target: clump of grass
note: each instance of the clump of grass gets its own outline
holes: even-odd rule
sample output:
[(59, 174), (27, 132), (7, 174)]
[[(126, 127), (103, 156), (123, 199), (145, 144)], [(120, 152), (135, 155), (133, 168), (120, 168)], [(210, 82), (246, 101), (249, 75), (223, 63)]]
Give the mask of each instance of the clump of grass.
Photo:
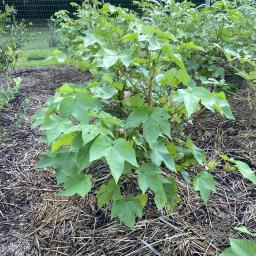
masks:
[(27, 61), (42, 60), (46, 60), (47, 58), (47, 56), (35, 53), (33, 54), (32, 54), (28, 56), (27, 56), (26, 60), (27, 58)]

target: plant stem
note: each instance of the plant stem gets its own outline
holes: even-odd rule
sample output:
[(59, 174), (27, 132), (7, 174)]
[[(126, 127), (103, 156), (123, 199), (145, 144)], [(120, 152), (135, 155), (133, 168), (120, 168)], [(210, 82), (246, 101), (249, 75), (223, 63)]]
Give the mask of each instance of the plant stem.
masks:
[(158, 65), (161, 53), (161, 49), (158, 54), (157, 58), (154, 62), (152, 70), (148, 84), (148, 105), (151, 110), (153, 106), (152, 92), (153, 94), (153, 84), (156, 73), (157, 63)]

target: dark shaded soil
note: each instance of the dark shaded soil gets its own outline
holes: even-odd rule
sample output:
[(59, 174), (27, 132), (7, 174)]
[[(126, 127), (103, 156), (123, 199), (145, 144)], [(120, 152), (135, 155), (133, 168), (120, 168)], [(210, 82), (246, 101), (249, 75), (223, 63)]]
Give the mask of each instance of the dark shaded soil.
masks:
[[(57, 189), (52, 171), (38, 171), (33, 168), (45, 147), (40, 141), (40, 133), (32, 129), (29, 123), (30, 117), (37, 109), (41, 108), (47, 98), (54, 93), (55, 89), (64, 82), (79, 82), (89, 79), (89, 74), (83, 74), (72, 68), (62, 67), (47, 69), (21, 70), (15, 75), (23, 78), (23, 86), (20, 93), (8, 109), (0, 110), (1, 131), (0, 136), (0, 255), (7, 256), (34, 255), (66, 255), (71, 256), (86, 255), (90, 256), (113, 255), (145, 255), (210, 256), (217, 255), (228, 243), (228, 236), (238, 236), (232, 227), (244, 225), (255, 232), (256, 226), (256, 193), (255, 186), (241, 178), (240, 174), (225, 171), (220, 166), (215, 172), (217, 183), (217, 193), (211, 198), (207, 207), (203, 205), (196, 193), (179, 179), (181, 202), (170, 215), (156, 212), (153, 206), (149, 207), (145, 213), (144, 219), (139, 222), (133, 230), (129, 230), (118, 221), (110, 221), (109, 209), (97, 209), (96, 204), (95, 193), (87, 197), (60, 198), (55, 195)], [(193, 126), (188, 128), (199, 147), (205, 149), (209, 158), (215, 159), (217, 151), (222, 151), (236, 158), (245, 161), (254, 169), (256, 164), (256, 137), (255, 129), (248, 130), (246, 120), (248, 113), (247, 103), (242, 103), (238, 98), (231, 99), (237, 121), (229, 121), (208, 112), (202, 112), (196, 119)], [(24, 103), (26, 98), (30, 99), (27, 107)], [(103, 165), (96, 168), (104, 168)]]

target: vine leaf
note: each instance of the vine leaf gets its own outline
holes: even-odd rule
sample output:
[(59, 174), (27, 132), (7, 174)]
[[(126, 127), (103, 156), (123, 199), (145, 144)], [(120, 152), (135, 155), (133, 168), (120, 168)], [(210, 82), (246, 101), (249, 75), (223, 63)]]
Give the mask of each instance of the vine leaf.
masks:
[(209, 197), (211, 192), (216, 192), (215, 182), (213, 176), (207, 172), (205, 171), (202, 172), (196, 176), (193, 182), (193, 186), (195, 190), (200, 192), (200, 195), (205, 204), (207, 204)]
[(142, 218), (142, 212), (147, 202), (147, 195), (143, 194), (141, 194), (135, 197), (132, 196), (128, 197), (123, 197), (115, 201), (113, 201), (111, 212), (111, 218), (119, 217), (124, 224), (130, 228), (133, 228), (135, 224), (136, 217)]

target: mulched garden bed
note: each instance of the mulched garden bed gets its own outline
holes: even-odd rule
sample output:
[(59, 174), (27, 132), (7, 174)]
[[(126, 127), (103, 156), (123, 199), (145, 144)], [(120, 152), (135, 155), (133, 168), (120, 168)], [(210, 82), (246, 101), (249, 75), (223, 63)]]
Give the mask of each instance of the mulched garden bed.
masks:
[[(211, 198), (207, 207), (203, 205), (197, 194), (179, 178), (181, 202), (169, 216), (156, 212), (155, 207), (151, 206), (146, 210), (144, 218), (138, 223), (134, 229), (130, 230), (116, 220), (110, 221), (110, 209), (97, 209), (95, 194), (86, 197), (58, 198), (55, 193), (58, 189), (52, 171), (38, 171), (33, 167), (46, 147), (40, 141), (40, 132), (32, 129), (29, 120), (35, 111), (42, 107), (47, 98), (54, 93), (54, 90), (64, 82), (81, 82), (90, 78), (89, 74), (83, 74), (73, 68), (65, 67), (57, 68), (27, 69), (17, 70), (13, 77), (23, 77), (22, 90), (8, 109), (0, 110), (0, 255), (7, 256), (34, 255), (65, 255), (72, 256), (85, 255), (96, 256), (107, 255), (116, 256), (120, 255), (131, 256), (140, 255), (210, 256), (217, 255), (228, 243), (228, 237), (235, 237), (239, 235), (232, 228), (243, 224), (252, 230), (256, 228), (256, 191), (254, 185), (242, 179), (238, 172), (232, 173), (219, 168), (215, 172), (217, 183), (217, 193)], [(214, 158), (216, 151), (221, 151), (246, 162), (254, 169), (256, 168), (256, 130), (254, 126), (250, 131), (245, 124), (249, 113), (247, 105), (234, 97), (231, 101), (237, 121), (229, 121), (208, 112), (203, 112), (198, 115), (193, 125), (187, 128), (196, 141), (198, 146), (206, 150), (208, 157)], [(29, 98), (29, 106), (24, 106), (25, 98)], [(106, 168), (104, 165), (96, 168)], [(244, 93), (242, 88), (240, 94)]]

